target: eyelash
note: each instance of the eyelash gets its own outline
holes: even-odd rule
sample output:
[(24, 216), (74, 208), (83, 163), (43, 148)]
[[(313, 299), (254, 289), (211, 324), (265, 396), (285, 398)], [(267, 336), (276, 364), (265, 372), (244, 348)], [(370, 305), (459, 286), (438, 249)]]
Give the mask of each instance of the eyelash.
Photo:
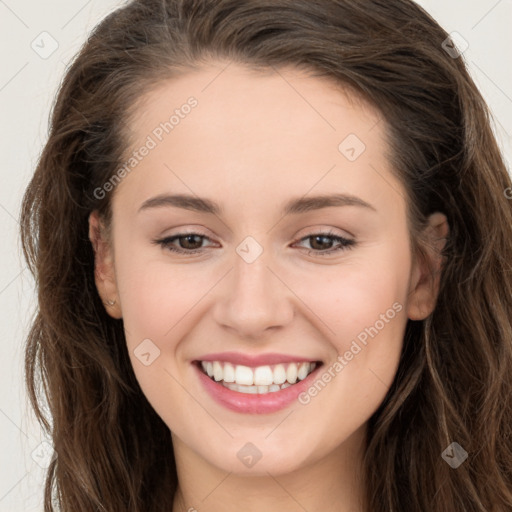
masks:
[[(323, 251), (311, 249), (307, 251), (308, 256), (312, 254), (322, 256), (353, 248), (356, 244), (355, 240), (345, 238), (334, 234), (334, 233), (330, 231), (328, 232), (314, 233), (306, 236), (293, 242), (294, 244), (314, 237), (323, 237), (330, 238), (340, 243), (339, 247), (332, 249), (328, 249)], [(199, 233), (192, 232), (190, 233), (182, 233), (161, 239), (153, 240), (153, 243), (157, 244), (170, 251), (180, 254), (185, 254), (190, 255), (202, 252), (204, 248), (188, 250), (184, 249), (179, 249), (170, 245), (174, 241), (180, 238), (190, 236), (197, 236), (203, 239), (210, 239), (206, 236)]]

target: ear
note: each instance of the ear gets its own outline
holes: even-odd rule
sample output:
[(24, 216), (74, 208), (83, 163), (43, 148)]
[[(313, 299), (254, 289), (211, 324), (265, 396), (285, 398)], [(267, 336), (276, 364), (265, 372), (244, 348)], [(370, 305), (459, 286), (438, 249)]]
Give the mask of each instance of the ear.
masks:
[[(114, 318), (118, 319), (122, 318), (120, 303), (118, 294), (114, 268), (113, 248), (105, 227), (100, 219), (96, 210), (89, 215), (89, 238), (93, 247), (95, 258), (95, 281), (97, 289), (108, 314)], [(109, 305), (109, 301), (115, 304)]]
[(408, 318), (412, 320), (422, 320), (429, 316), (435, 308), (439, 291), (440, 283), (440, 278), (443, 262), (443, 258), (441, 252), (445, 245), (449, 234), (449, 226), (445, 215), (439, 212), (434, 212), (429, 218), (428, 224), (422, 237), (425, 254), (420, 254), (415, 260), (411, 274), (409, 293), (409, 297), (407, 309)]

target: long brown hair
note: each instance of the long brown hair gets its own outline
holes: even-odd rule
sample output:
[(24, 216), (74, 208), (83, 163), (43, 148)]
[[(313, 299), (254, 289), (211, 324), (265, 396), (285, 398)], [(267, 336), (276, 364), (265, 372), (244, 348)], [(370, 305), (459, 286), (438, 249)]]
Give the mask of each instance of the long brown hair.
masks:
[[(123, 164), (129, 140), (129, 118), (142, 94), (158, 83), (214, 58), (246, 64), (258, 70), (294, 65), (346, 86), (379, 108), (387, 127), (390, 162), (406, 189), (412, 244), (420, 250), (420, 231), (428, 214), (437, 210), (446, 213), (451, 229), (435, 312), (422, 321), (408, 321), (400, 365), (385, 400), (370, 419), (365, 460), (367, 511), (378, 512), (438, 512), (501, 511), (512, 509), (512, 210), (504, 191), (512, 185), (491, 128), (491, 119), (487, 106), (468, 73), (462, 56), (454, 57), (442, 48), (448, 34), (420, 7), (408, 0), (143, 0), (131, 2), (109, 15), (95, 28), (65, 75), (53, 108), (49, 137), (22, 202), (21, 232), (24, 255), (36, 279), (39, 307), (28, 336), (26, 351), (26, 382), (35, 414), (53, 440), (57, 456), (48, 469), (45, 492), (45, 511), (83, 512), (114, 512), (171, 511), (177, 478), (169, 429), (148, 403), (135, 378), (127, 352), (122, 321), (109, 317), (95, 288), (93, 250), (88, 237), (88, 215), (96, 208), (109, 223), (111, 192), (100, 198), (94, 194)], [(468, 460), (453, 470), (440, 455), (454, 440), (468, 452)]]

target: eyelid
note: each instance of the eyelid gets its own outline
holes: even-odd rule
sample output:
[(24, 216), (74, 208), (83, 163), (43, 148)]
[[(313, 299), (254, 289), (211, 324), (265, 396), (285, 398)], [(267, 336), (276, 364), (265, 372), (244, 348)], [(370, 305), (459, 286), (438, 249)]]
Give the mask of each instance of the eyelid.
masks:
[(186, 227), (178, 227), (163, 231), (167, 234), (163, 235), (160, 235), (159, 238), (166, 238), (173, 237), (179, 235), (195, 234), (210, 238), (216, 236), (209, 229), (200, 224), (196, 225), (191, 224)]
[(301, 229), (300, 233), (305, 232), (305, 234), (299, 235), (299, 239), (317, 234), (327, 234), (327, 233), (331, 236), (336, 236), (347, 239), (356, 239), (356, 236), (348, 230), (334, 227), (329, 225), (313, 224)]
[(334, 254), (340, 254), (343, 252), (356, 246), (358, 242), (353, 238), (349, 238), (345, 236), (337, 234), (336, 232), (331, 229), (325, 230), (314, 231), (301, 237), (294, 241), (292, 245), (308, 240), (310, 238), (319, 236), (329, 238), (334, 240), (335, 247), (324, 250), (306, 249), (307, 255), (322, 256), (326, 256)]

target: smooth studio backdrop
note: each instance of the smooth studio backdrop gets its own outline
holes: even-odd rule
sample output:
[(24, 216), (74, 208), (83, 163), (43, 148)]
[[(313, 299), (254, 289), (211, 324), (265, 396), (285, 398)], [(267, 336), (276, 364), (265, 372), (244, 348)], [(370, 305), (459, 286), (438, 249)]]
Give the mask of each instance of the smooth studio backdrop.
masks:
[[(86, 39), (91, 29), (107, 14), (123, 2), (111, 0), (54, 0), (43, 2), (24, 0), (0, 0), (0, 37), (1, 41), (0, 94), (1, 123), (0, 134), (0, 373), (0, 512), (43, 512), (42, 498), (44, 470), (52, 456), (51, 441), (44, 438), (29, 408), (23, 381), (23, 351), (27, 332), (36, 304), (34, 284), (22, 258), (19, 240), (19, 214), (21, 200), (47, 136), (48, 118), (55, 93), (68, 63)], [(492, 110), (495, 121), (495, 131), (510, 172), (512, 121), (512, 33), (509, 26), (512, 19), (512, 0), (424, 0), (420, 2), (448, 32), (457, 31), (468, 44), (463, 55), (476, 82)]]

